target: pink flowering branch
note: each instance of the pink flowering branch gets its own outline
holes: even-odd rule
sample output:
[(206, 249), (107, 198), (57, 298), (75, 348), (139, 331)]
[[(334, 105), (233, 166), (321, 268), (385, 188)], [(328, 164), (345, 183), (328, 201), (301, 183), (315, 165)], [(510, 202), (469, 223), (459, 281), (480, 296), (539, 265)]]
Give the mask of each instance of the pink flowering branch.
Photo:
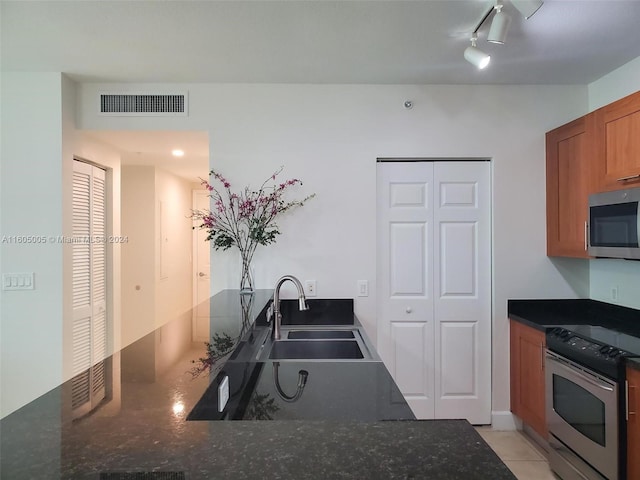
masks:
[(274, 242), (281, 233), (275, 219), (289, 210), (302, 206), (316, 194), (309, 195), (301, 200), (285, 200), (284, 196), (289, 189), (303, 184), (299, 179), (290, 179), (280, 183), (276, 183), (278, 175), (283, 171), (281, 167), (264, 181), (258, 190), (251, 190), (248, 186), (239, 192), (231, 192), (231, 183), (219, 173), (213, 170), (209, 174), (214, 184), (202, 179), (202, 185), (207, 189), (212, 200), (212, 210), (192, 210), (192, 218), (199, 223), (196, 227), (207, 231), (207, 240), (213, 242), (213, 247), (217, 250), (226, 250), (234, 246), (239, 249), (244, 263), (250, 264), (257, 245), (267, 245)]

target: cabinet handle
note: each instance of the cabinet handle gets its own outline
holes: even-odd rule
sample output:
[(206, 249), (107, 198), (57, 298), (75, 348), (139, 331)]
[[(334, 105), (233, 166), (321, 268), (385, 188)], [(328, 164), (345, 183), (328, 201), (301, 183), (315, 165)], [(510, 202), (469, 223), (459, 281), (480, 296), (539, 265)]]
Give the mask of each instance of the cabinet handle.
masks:
[[(626, 395), (627, 406), (626, 411), (626, 419), (628, 422), (630, 414), (631, 415), (635, 415), (638, 413), (635, 411), (631, 411), (631, 406), (636, 404), (635, 403), (635, 390), (636, 386), (631, 385), (630, 386), (628, 381), (625, 381)], [(634, 397), (632, 401), (631, 397), (631, 393), (632, 389), (634, 392)]]
[(586, 220), (584, 223), (584, 250), (587, 251), (588, 251), (588, 223)]
[(623, 182), (636, 179), (640, 179), (640, 174), (637, 174), (633, 175), (619, 178), (618, 177), (617, 182)]
[(540, 354), (541, 366), (541, 371), (544, 371), (544, 367), (545, 351), (545, 347), (543, 343), (540, 343), (540, 350), (541, 356)]

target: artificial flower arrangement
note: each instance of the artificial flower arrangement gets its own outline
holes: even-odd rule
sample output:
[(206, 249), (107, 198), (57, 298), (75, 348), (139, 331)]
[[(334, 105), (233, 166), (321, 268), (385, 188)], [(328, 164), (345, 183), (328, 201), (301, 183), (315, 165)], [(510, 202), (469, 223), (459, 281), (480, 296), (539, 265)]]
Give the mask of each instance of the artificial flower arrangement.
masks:
[(229, 181), (213, 169), (208, 175), (223, 188), (217, 187), (203, 178), (202, 185), (210, 192), (209, 196), (213, 199), (212, 210), (194, 210), (191, 217), (200, 223), (199, 228), (207, 230), (206, 240), (211, 241), (215, 250), (227, 250), (234, 246), (239, 249), (242, 261), (242, 271), (240, 288), (241, 292), (253, 292), (254, 288), (250, 267), (253, 256), (257, 246), (275, 243), (277, 235), (281, 234), (276, 221), (277, 217), (294, 208), (302, 206), (316, 194), (312, 194), (300, 200), (285, 200), (285, 194), (290, 188), (302, 184), (301, 180), (294, 178), (279, 183), (276, 179), (285, 167), (281, 167), (263, 182), (259, 189), (254, 190), (247, 186), (239, 192), (233, 192)]

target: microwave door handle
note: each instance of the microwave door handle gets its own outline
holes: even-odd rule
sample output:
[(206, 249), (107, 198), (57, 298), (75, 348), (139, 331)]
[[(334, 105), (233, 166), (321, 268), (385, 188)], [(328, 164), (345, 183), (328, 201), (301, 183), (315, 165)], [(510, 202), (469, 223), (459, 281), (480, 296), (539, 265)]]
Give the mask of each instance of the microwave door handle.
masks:
[(547, 354), (546, 359), (555, 363), (559, 366), (582, 379), (583, 380), (592, 385), (609, 392), (614, 392), (613, 388), (598, 382), (582, 373), (581, 371), (570, 367), (566, 365), (562, 362), (557, 359), (553, 356)]

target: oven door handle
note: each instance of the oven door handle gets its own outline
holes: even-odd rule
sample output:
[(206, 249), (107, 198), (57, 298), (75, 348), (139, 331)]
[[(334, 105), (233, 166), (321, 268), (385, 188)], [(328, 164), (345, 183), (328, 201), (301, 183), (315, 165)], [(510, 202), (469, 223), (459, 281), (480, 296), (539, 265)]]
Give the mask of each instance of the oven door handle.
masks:
[(580, 370), (571, 367), (567, 365), (561, 360), (554, 356), (547, 353), (546, 355), (546, 359), (555, 363), (566, 370), (592, 385), (609, 392), (613, 392), (615, 390), (611, 387), (603, 384), (590, 377), (585, 374)]

